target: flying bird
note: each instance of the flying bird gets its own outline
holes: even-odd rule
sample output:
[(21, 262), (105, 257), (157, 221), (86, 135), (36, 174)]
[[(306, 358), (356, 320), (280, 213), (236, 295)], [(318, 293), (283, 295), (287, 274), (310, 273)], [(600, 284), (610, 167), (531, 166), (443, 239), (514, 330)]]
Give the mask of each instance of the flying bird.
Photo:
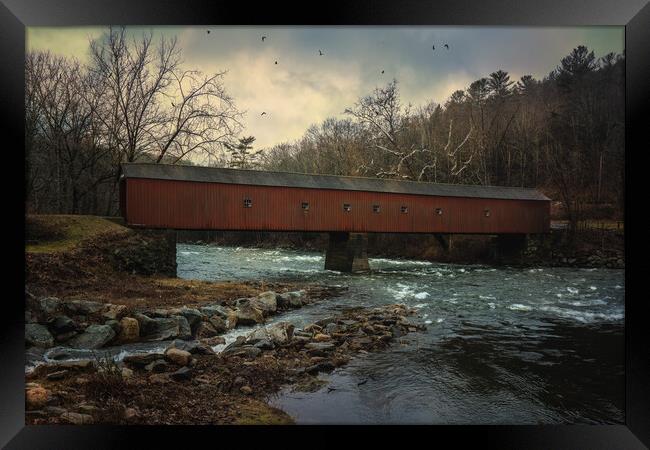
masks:
[(444, 47), (447, 49), (449, 49), (449, 45), (448, 44), (444, 44)]
[(358, 383), (356, 384), (359, 386), (364, 384), (367, 383), (368, 379), (365, 380)]
[(384, 74), (385, 71), (383, 70), (382, 69), (381, 74)]
[(261, 115), (262, 116), (268, 113), (265, 112), (262, 112)]
[(266, 38), (266, 36), (262, 36), (261, 38), (262, 42), (264, 42)]
[(435, 50), (435, 45), (432, 45), (432, 50)]
[(279, 64), (277, 63), (279, 62), (275, 61), (275, 65)]
[(322, 52), (319, 48), (319, 56), (321, 56), (325, 54), (323, 53)]
[(210, 30), (207, 30), (207, 34), (210, 34)]

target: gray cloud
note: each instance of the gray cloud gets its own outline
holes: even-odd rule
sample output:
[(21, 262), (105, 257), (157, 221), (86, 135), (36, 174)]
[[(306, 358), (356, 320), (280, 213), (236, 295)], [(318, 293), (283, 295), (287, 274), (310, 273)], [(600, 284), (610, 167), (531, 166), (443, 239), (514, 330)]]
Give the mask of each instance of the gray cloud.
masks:
[[(154, 33), (178, 36), (186, 65), (208, 72), (226, 70), (225, 84), (239, 107), (247, 112), (245, 119), (246, 133), (256, 136), (258, 148), (299, 138), (309, 126), (331, 116), (338, 116), (360, 96), (365, 95), (394, 78), (398, 80), (404, 101), (418, 106), (432, 101), (443, 103), (454, 90), (466, 88), (471, 82), (498, 69), (508, 71), (514, 81), (526, 73), (541, 79), (557, 66), (562, 58), (578, 45), (586, 45), (600, 57), (611, 51), (622, 53), (624, 44), (623, 27), (524, 28), (518, 27), (202, 27), (153, 27)], [(100, 34), (102, 29), (46, 29), (30, 28), (28, 32), (28, 48), (48, 48), (56, 52), (75, 55), (83, 60), (83, 41)], [(450, 44), (449, 51), (442, 47), (444, 43)], [(260, 41), (263, 34), (267, 36), (265, 42)]]

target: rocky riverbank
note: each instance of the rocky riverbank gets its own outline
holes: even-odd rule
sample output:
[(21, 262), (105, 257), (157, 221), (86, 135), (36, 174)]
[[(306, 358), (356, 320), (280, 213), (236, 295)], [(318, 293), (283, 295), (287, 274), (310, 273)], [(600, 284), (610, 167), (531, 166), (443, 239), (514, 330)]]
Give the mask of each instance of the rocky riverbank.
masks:
[(80, 300), (61, 300), (55, 297), (37, 297), (26, 291), (25, 338), (28, 354), (37, 355), (50, 347), (59, 347), (77, 349), (99, 349), (105, 347), (140, 342), (168, 341), (172, 339), (195, 340), (208, 340), (215, 346), (220, 335), (239, 326), (248, 326), (264, 323), (268, 317), (284, 311), (301, 307), (321, 298), (340, 295), (344, 288), (310, 286), (302, 290), (279, 293), (268, 291), (252, 297), (245, 297), (171, 308), (106, 303)]
[(265, 403), (266, 397), (288, 383), (299, 389), (313, 389), (323, 385), (317, 373), (331, 371), (344, 364), (356, 354), (380, 350), (393, 343), (405, 343), (408, 334), (425, 328), (418, 324), (413, 312), (401, 304), (369, 309), (352, 309), (297, 329), (290, 323), (282, 322), (256, 329), (227, 346), (222, 352), (216, 354), (211, 345), (215, 342), (175, 340), (164, 352), (131, 354), (118, 361), (108, 358), (56, 362), (40, 365), (27, 376), (26, 395), (27, 424), (58, 423), (164, 424), (291, 423), (291, 417)]

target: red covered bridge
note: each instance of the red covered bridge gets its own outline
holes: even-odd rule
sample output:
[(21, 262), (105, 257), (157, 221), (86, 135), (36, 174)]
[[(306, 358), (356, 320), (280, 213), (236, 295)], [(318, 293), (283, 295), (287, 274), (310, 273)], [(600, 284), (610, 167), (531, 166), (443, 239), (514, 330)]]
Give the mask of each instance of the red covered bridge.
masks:
[(336, 267), (353, 270), (366, 268), (364, 235), (356, 234), (372, 232), (406, 233), (518, 235), (545, 233), (550, 230), (550, 199), (534, 189), (509, 187), (454, 185), (355, 177), (304, 174), (156, 164), (123, 164), (120, 191), (120, 210), (129, 226), (149, 228), (211, 230), (302, 231), (331, 233), (330, 246), (326, 260), (326, 268)]

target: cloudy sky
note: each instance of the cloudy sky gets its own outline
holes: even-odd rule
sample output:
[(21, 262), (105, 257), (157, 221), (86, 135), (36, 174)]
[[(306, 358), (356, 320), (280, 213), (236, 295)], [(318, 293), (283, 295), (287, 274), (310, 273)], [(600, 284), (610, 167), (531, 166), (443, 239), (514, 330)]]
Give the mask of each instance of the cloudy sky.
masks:
[[(398, 81), (403, 100), (417, 106), (433, 101), (443, 104), (453, 91), (466, 88), (471, 82), (499, 69), (509, 72), (514, 81), (526, 73), (541, 79), (557, 66), (562, 58), (578, 45), (585, 45), (599, 57), (611, 52), (622, 53), (624, 46), (624, 27), (524, 28), (513, 27), (197, 27), (128, 28), (136, 34), (151, 30), (155, 36), (177, 36), (186, 68), (198, 69), (206, 73), (227, 70), (224, 84), (240, 110), (245, 111), (245, 134), (255, 136), (257, 149), (300, 138), (309, 126), (332, 116), (342, 117), (345, 108), (354, 104), (358, 97), (369, 94), (376, 87), (384, 85), (394, 78)], [(86, 60), (89, 39), (100, 36), (107, 28), (36, 28), (27, 29), (27, 50), (42, 50)], [(442, 47), (447, 42), (449, 50)]]

